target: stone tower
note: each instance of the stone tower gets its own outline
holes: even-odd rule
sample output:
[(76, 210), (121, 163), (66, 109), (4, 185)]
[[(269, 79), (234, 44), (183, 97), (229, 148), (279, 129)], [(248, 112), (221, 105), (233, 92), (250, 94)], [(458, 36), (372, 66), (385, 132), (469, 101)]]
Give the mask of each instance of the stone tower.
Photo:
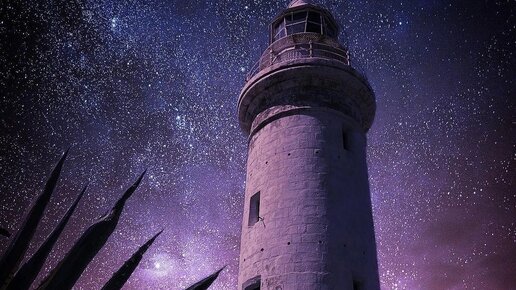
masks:
[(367, 79), (350, 65), (348, 50), (338, 42), (339, 28), (331, 13), (325, 8), (300, 0), (292, 2), (270, 25), (270, 44), (249, 74), (238, 101), (239, 124), (249, 136), (246, 187), (241, 242), (238, 289), (245, 290), (265, 289), (278, 290), (326, 289), (331, 290), (358, 290), (379, 289), (377, 258), (366, 159), (366, 133), (373, 122), (375, 111), (375, 97)]

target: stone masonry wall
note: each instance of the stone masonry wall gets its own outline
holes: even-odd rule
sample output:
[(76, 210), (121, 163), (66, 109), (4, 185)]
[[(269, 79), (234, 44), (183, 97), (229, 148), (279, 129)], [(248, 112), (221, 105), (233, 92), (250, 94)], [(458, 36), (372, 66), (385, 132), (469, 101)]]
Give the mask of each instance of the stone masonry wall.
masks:
[[(339, 112), (325, 108), (304, 108), (290, 112), (291, 108), (276, 107), (262, 113), (255, 118), (254, 128), (258, 128), (251, 137), (249, 146), (240, 261), (239, 290), (246, 281), (261, 275), (261, 289), (283, 290), (324, 289), (353, 290), (353, 281), (359, 284), (361, 290), (379, 289), (374, 234), (365, 151), (366, 140), (362, 129), (350, 118)], [(256, 192), (260, 192), (260, 205), (259, 216), (264, 219), (248, 227), (250, 199)], [(275, 119), (279, 111), (283, 111), (283, 115)]]

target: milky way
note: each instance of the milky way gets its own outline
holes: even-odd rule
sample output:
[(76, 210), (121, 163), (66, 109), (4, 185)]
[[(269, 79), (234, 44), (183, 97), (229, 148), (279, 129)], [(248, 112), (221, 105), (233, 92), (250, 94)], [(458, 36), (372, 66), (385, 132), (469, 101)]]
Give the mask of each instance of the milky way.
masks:
[[(45, 266), (47, 270), (54, 266), (87, 226), (104, 213), (146, 167), (149, 171), (142, 185), (128, 203), (116, 231), (76, 285), (78, 289), (98, 289), (132, 252), (160, 229), (165, 229), (127, 284), (127, 289), (179, 289), (227, 264), (213, 289), (236, 289), (241, 218), (245, 177), (246, 139), (237, 124), (236, 101), (247, 72), (267, 46), (269, 21), (287, 5), (286, 1), (107, 1), (7, 1), (0, 2), (0, 226), (13, 232), (62, 151), (72, 146), (59, 186), (29, 252), (33, 251), (54, 226), (86, 182), (91, 185)], [(353, 65), (366, 74), (377, 96), (377, 116), (368, 136), (368, 158), (382, 288), (387, 289), (508, 289), (516, 284), (516, 234), (515, 143), (515, 51), (516, 15), (513, 1), (349, 1), (320, 1), (333, 12), (343, 31), (339, 37), (350, 49)], [(5, 249), (8, 240), (0, 236), (0, 248)]]

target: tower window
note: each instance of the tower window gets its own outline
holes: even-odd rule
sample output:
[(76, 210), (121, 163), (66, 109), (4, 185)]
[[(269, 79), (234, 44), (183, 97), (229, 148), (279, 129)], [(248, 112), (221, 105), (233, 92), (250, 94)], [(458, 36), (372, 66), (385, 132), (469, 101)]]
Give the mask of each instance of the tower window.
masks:
[(260, 290), (261, 282), (261, 276), (257, 276), (251, 279), (250, 279), (243, 284), (243, 289), (246, 290)]
[(350, 149), (349, 143), (350, 143), (349, 137), (349, 133), (344, 130), (342, 132), (342, 142), (344, 150), (349, 151)]
[(359, 290), (363, 289), (361, 287), (361, 283), (359, 281), (355, 280), (353, 280), (353, 290)]
[(260, 217), (259, 213), (260, 209), (260, 192), (257, 192), (251, 197), (250, 202), (249, 215), (249, 219), (248, 226), (252, 226), (258, 222)]

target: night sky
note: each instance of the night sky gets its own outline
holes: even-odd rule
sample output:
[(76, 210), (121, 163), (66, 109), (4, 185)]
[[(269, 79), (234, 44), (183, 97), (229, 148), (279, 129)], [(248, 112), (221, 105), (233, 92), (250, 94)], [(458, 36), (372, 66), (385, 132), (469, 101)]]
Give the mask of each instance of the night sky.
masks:
[[(54, 266), (85, 228), (105, 212), (146, 167), (149, 172), (138, 190), (128, 202), (116, 231), (76, 285), (78, 289), (99, 289), (130, 254), (160, 229), (165, 228), (127, 284), (126, 289), (179, 289), (225, 265), (229, 265), (212, 289), (236, 289), (241, 219), (245, 183), (246, 138), (237, 125), (236, 102), (247, 72), (267, 46), (269, 21), (286, 6), (288, 1), (234, 0), (143, 1), (83, 0), (0, 1), (0, 226), (14, 232), (33, 198), (41, 190), (48, 174), (66, 148), (72, 146), (58, 187), (32, 244), (30, 254), (53, 228), (84, 185), (89, 182), (89, 189), (47, 262), (46, 270)], [(343, 29), (339, 39), (349, 47), (353, 63), (365, 72), (377, 97), (377, 116), (368, 136), (368, 159), (382, 289), (508, 289), (516, 287), (516, 194), (515, 182), (516, 140), (515, 122), (516, 12), (514, 1), (371, 1), (320, 1), (331, 10)], [(0, 236), (0, 250), (6, 249), (8, 240)]]

